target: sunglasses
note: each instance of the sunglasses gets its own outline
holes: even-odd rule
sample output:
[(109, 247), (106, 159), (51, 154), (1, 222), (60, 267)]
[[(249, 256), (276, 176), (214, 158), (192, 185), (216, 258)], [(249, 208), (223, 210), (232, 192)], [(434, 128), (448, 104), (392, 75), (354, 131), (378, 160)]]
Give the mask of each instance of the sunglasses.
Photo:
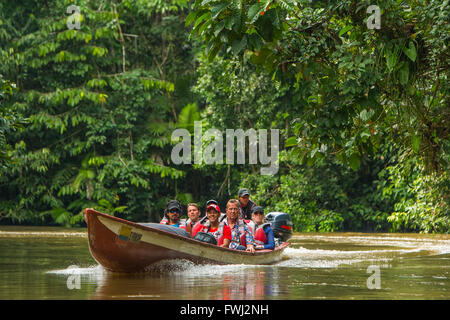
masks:
[(261, 212), (255, 212), (252, 214), (257, 215), (265, 215)]
[(173, 209), (169, 210), (169, 213), (180, 213), (180, 210), (178, 209)]

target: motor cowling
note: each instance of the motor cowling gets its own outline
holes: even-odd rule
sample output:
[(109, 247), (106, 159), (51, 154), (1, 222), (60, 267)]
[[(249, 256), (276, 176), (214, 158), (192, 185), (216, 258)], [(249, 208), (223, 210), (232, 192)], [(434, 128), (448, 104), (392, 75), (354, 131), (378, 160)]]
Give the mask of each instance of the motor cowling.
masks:
[(274, 234), (274, 237), (280, 239), (280, 241), (285, 242), (291, 238), (293, 234), (293, 224), (291, 216), (289, 214), (281, 212), (272, 212), (267, 214), (265, 218), (266, 222), (270, 223), (272, 229)]

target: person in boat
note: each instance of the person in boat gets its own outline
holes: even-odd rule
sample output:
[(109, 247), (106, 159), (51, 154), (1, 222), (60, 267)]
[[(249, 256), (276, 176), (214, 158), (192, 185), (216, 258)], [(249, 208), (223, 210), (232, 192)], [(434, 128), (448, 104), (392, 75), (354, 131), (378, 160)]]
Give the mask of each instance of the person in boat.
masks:
[(249, 198), (250, 196), (249, 190), (245, 188), (241, 189), (240, 189), (238, 193), (238, 197), (240, 205), (240, 218), (243, 219), (251, 220), (252, 210), (257, 204)]
[(183, 228), (181, 229), (186, 229), (186, 222), (184, 219), (180, 219), (180, 218), (182, 211), (182, 207), (180, 202), (176, 200), (170, 200), (166, 206), (165, 212), (164, 213), (164, 217), (160, 222), (160, 224), (170, 225), (176, 227)]
[(255, 249), (260, 250), (266, 249), (273, 250), (275, 247), (275, 240), (273, 231), (269, 223), (265, 223), (264, 209), (260, 206), (255, 206), (252, 210), (252, 220), (249, 224), (254, 231), (253, 233), (254, 237)]
[(200, 208), (198, 204), (194, 203), (189, 203), (187, 206), (187, 211), (188, 219), (186, 222), (186, 229), (191, 235), (192, 237), (192, 230), (196, 223), (199, 222), (200, 218)]
[(229, 226), (223, 221), (219, 223), (220, 213), (220, 209), (218, 205), (211, 203), (207, 207), (206, 215), (207, 219), (203, 220), (195, 225), (192, 232), (194, 239), (198, 232), (203, 232), (211, 234), (216, 239), (218, 247), (219, 246), (228, 248), (231, 242), (231, 230)]
[(250, 229), (247, 225), (243, 220), (239, 218), (240, 208), (240, 204), (239, 200), (234, 199), (230, 199), (227, 204), (226, 211), (226, 219), (224, 220), (231, 230), (232, 238), (230, 245), (230, 248), (240, 250), (245, 250), (253, 253), (255, 252), (253, 235)]
[[(210, 204), (214, 204), (218, 206), (219, 206), (219, 204), (216, 200), (212, 199), (206, 202), (206, 209)], [(223, 213), (220, 214), (219, 222), (223, 221), (226, 217), (227, 216)], [(205, 214), (205, 219), (206, 217), (206, 212)]]

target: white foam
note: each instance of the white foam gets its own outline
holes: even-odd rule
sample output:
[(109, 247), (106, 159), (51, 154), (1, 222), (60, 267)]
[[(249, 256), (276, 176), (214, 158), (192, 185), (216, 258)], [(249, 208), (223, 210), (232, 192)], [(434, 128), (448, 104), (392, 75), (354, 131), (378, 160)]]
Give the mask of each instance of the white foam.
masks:
[(70, 275), (91, 276), (101, 276), (108, 272), (101, 266), (99, 265), (94, 265), (87, 267), (79, 267), (75, 265), (72, 265), (64, 269), (56, 270), (52, 270), (45, 272), (48, 274), (53, 274), (66, 276)]
[(87, 238), (87, 232), (62, 232), (58, 231), (54, 232), (42, 231), (1, 231), (0, 229), (0, 237), (65, 237), (63, 238), (72, 237), (78, 237)]
[(259, 267), (260, 266), (239, 264), (229, 265), (221, 265), (201, 264), (199, 265), (187, 260), (181, 259), (176, 259), (174, 260), (167, 260), (159, 262), (147, 268), (145, 272), (154, 273), (170, 273), (171, 275), (178, 276), (194, 277), (199, 276), (214, 276), (223, 274), (227, 274), (251, 268)]

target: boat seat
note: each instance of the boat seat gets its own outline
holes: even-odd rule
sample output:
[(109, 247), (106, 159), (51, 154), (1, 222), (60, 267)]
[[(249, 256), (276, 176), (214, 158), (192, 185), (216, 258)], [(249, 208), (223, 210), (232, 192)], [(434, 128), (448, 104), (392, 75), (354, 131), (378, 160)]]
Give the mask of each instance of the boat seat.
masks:
[(156, 229), (178, 235), (184, 237), (190, 238), (190, 233), (185, 230), (180, 228), (162, 224), (156, 223), (138, 223), (138, 224), (151, 228)]

